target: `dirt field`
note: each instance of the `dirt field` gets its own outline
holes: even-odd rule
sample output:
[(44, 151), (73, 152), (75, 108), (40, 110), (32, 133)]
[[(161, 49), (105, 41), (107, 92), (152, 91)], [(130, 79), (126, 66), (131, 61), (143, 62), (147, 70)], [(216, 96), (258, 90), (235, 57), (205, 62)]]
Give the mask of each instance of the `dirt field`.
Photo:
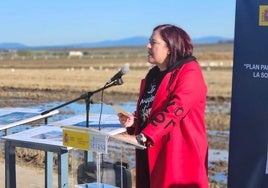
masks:
[[(110, 49), (81, 49), (86, 55), (81, 58), (65, 56), (66, 51), (52, 51), (20, 52), (20, 54), (15, 56), (9, 54), (0, 56), (0, 107), (13, 106), (26, 106), (31, 103), (51, 101), (52, 102), (56, 100), (61, 101), (68, 101), (77, 97), (85, 92), (94, 91), (102, 87), (124, 64), (128, 63), (130, 67), (130, 72), (123, 76), (124, 83), (119, 86), (114, 86), (105, 90), (104, 95), (104, 102), (111, 103), (129, 101), (136, 101), (140, 80), (143, 78), (150, 67), (146, 60), (146, 48), (112, 48)], [(197, 46), (195, 50), (195, 55), (198, 59), (203, 71), (208, 87), (208, 94), (207, 98), (208, 104), (216, 106), (225, 103), (230, 103), (231, 95), (232, 65), (232, 44), (224, 44)], [(229, 130), (229, 124), (230, 114), (228, 110), (223, 112), (211, 112), (206, 115), (207, 126), (209, 130)], [(224, 145), (216, 139), (210, 138), (210, 147), (217, 149), (228, 149), (228, 137)], [(220, 163), (215, 165), (215, 168), (209, 170), (211, 174), (224, 169), (226, 174), (227, 163)], [(93, 101), (100, 101), (100, 92), (93, 95)], [(211, 182), (211, 187), (220, 187), (216, 182)], [(14, 99), (23, 99), (18, 101)]]

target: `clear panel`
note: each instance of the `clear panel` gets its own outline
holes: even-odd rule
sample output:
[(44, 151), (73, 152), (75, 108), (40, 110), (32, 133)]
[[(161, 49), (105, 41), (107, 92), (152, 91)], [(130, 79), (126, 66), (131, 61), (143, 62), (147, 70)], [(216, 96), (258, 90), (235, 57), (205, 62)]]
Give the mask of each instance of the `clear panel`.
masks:
[[(86, 188), (97, 187), (113, 188), (117, 187), (128, 188), (134, 187), (135, 171), (135, 148), (133, 145), (125, 143), (114, 138), (110, 137), (107, 143), (107, 152), (104, 153), (100, 152), (89, 151), (85, 151), (77, 149), (73, 149), (70, 153), (71, 167), (71, 174), (73, 181), (72, 187), (81, 188), (88, 187)], [(88, 158), (86, 153), (86, 156), (84, 152), (88, 152)]]

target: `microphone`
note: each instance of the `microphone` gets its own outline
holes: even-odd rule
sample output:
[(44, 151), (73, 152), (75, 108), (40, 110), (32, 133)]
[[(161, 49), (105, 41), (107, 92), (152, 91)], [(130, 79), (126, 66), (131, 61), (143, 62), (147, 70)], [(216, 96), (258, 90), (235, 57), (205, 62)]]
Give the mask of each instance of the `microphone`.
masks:
[(125, 64), (119, 71), (120, 72), (118, 72), (105, 84), (109, 84), (114, 81), (119, 79), (124, 75), (129, 72), (129, 64)]

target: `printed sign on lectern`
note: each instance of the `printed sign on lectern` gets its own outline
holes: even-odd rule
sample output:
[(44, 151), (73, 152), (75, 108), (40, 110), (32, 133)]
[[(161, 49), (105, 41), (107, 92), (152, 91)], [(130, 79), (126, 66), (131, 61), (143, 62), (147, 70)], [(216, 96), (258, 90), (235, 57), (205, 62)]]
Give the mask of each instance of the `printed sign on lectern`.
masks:
[(77, 127), (73, 126), (63, 126), (63, 145), (66, 146), (71, 147), (82, 150), (90, 150), (96, 152), (107, 153), (107, 148), (108, 136), (103, 134), (99, 134), (93, 131), (88, 128)]

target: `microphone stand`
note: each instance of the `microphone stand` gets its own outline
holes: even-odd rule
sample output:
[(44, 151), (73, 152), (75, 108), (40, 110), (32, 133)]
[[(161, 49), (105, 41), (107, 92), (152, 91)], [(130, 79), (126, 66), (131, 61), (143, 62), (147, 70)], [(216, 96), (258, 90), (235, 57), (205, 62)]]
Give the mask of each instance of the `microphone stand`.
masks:
[(106, 83), (104, 87), (101, 88), (94, 91), (90, 91), (83, 94), (79, 97), (67, 102), (53, 108), (45, 111), (40, 114), (42, 115), (46, 114), (52, 111), (60, 108), (75, 102), (82, 99), (85, 99), (86, 107), (86, 127), (89, 127), (89, 116), (90, 104), (91, 98), (94, 94), (111, 87), (114, 86), (118, 85), (122, 85), (123, 83), (123, 82), (122, 78), (118, 78), (120, 79), (114, 80), (114, 81), (110, 83)]
[[(118, 79), (111, 82), (107, 82), (104, 87), (101, 88), (94, 91), (90, 91), (85, 93), (80, 96), (79, 97), (67, 102), (53, 108), (45, 111), (40, 114), (42, 115), (46, 114), (52, 111), (60, 108), (75, 102), (82, 99), (85, 99), (86, 107), (86, 126), (88, 129), (89, 125), (89, 114), (91, 98), (95, 93), (102, 91), (113, 86), (120, 85), (124, 84), (123, 83), (122, 77)], [(85, 162), (88, 162), (89, 160), (89, 155), (87, 151), (85, 151)]]

